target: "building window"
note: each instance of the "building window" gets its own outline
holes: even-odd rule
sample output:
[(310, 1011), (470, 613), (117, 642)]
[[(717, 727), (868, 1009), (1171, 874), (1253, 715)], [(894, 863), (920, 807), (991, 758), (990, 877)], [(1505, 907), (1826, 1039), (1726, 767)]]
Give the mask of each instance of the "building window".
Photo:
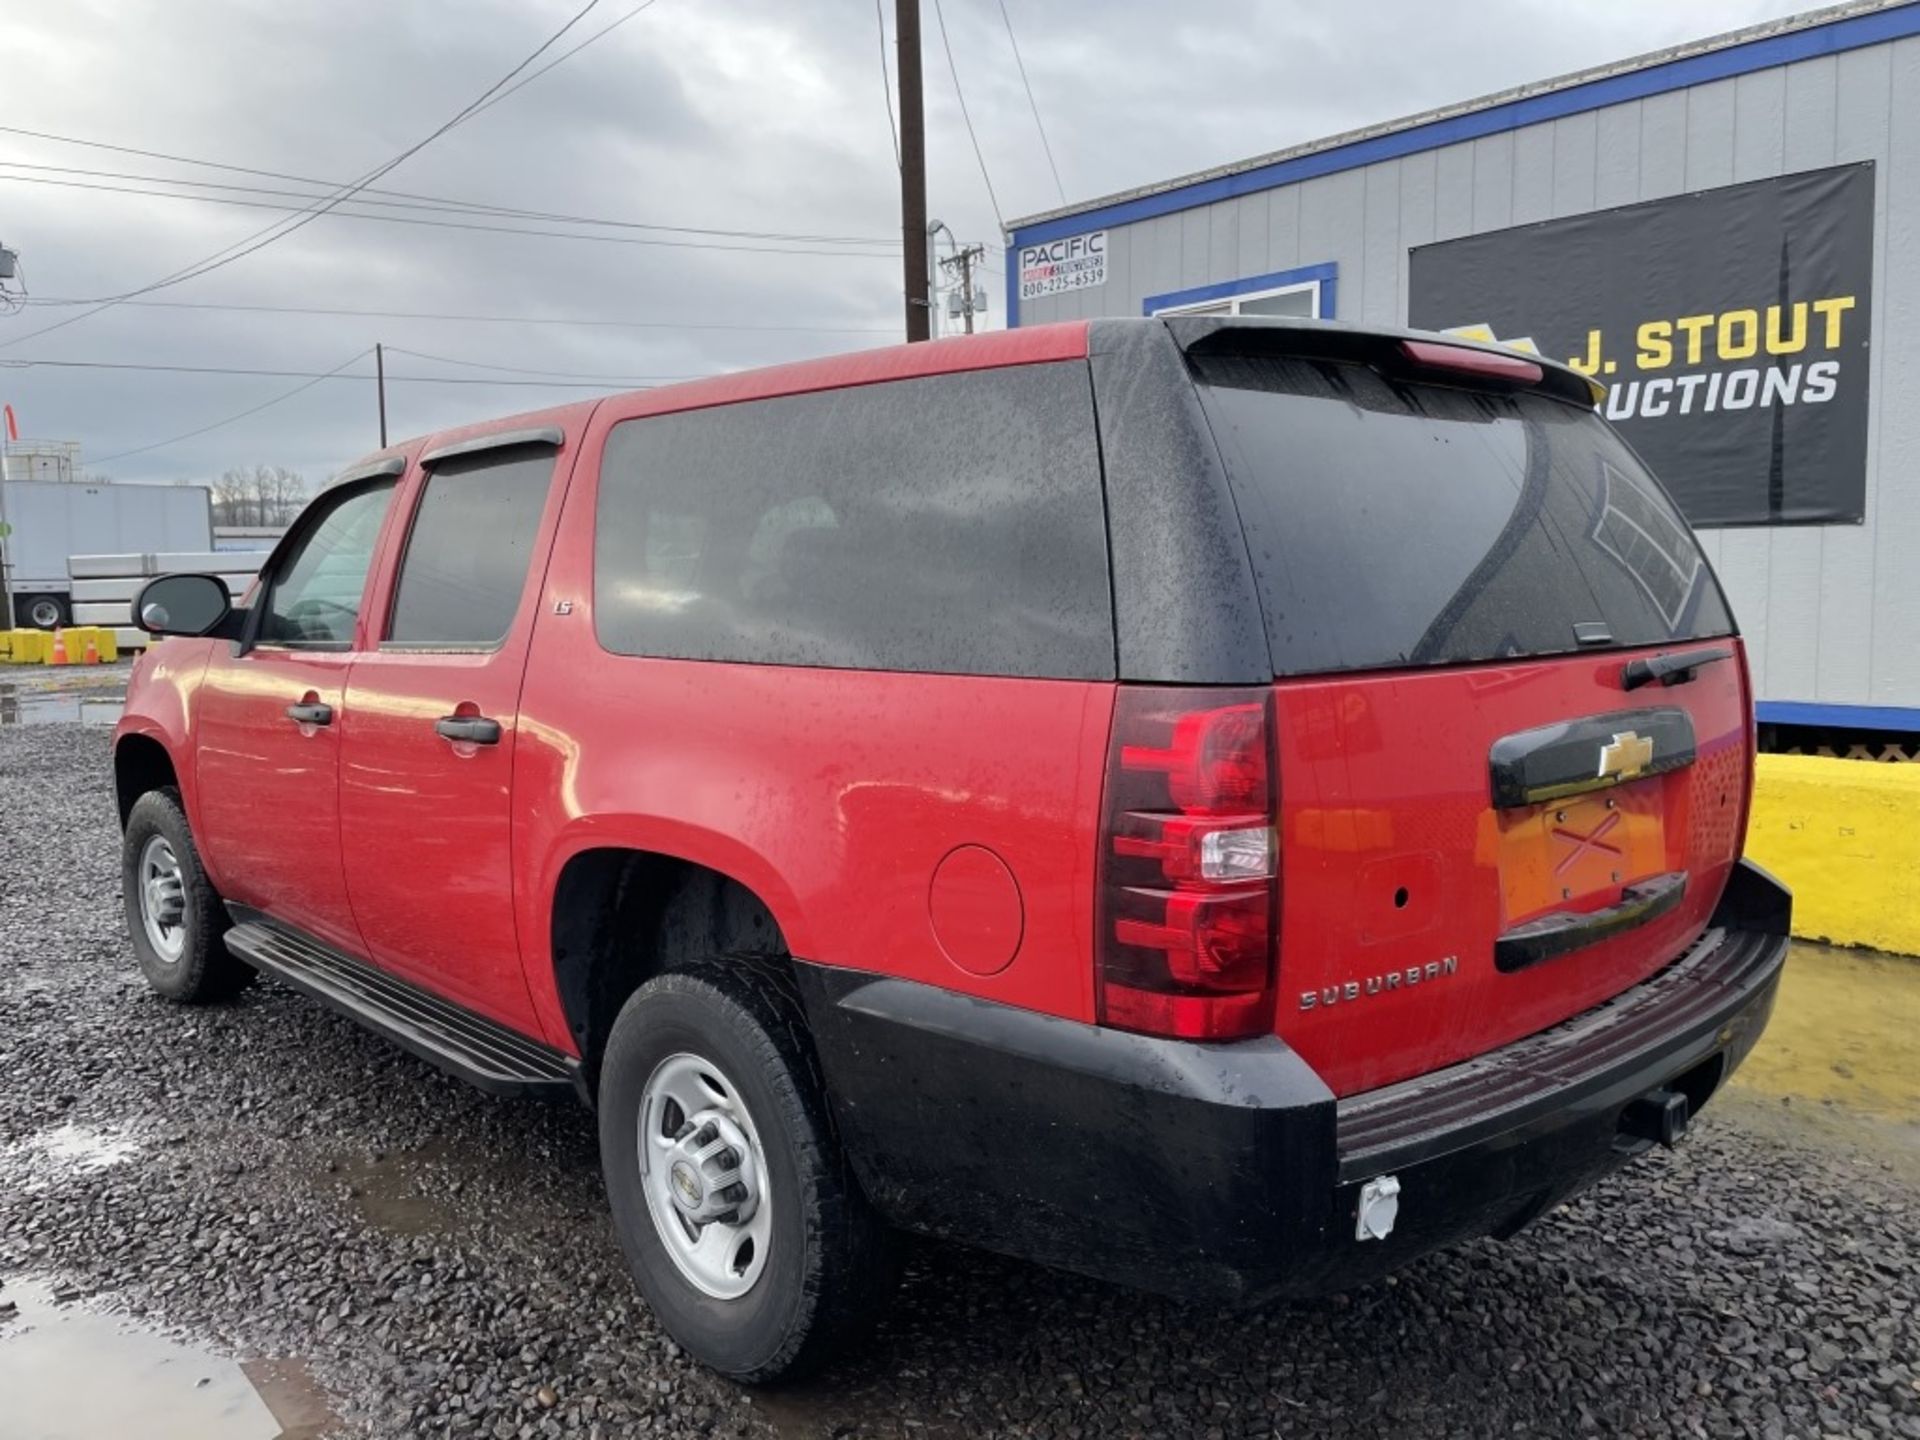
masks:
[(1227, 281), (1146, 297), (1142, 308), (1145, 315), (1208, 315), (1285, 317), (1331, 319), (1335, 316), (1337, 264), (1329, 263)]

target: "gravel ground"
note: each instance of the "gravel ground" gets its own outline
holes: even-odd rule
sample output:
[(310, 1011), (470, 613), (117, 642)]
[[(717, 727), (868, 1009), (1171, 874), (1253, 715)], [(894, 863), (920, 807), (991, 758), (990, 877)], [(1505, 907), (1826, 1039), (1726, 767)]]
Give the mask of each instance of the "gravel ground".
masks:
[[(304, 1359), (326, 1389), (344, 1435), (1166, 1436), (1575, 1434), (1920, 1437), (1920, 1140), (1913, 1131), (1730, 1092), (1675, 1154), (1656, 1154), (1506, 1244), (1480, 1243), (1425, 1261), (1378, 1288), (1247, 1316), (1177, 1306), (951, 1248), (924, 1247), (868, 1353), (808, 1387), (753, 1395), (706, 1375), (659, 1333), (626, 1276), (603, 1210), (590, 1117), (575, 1108), (499, 1102), (472, 1093), (293, 992), (265, 982), (229, 1008), (181, 1011), (147, 996), (122, 937), (105, 731), (58, 725), (0, 729), (0, 1283), (29, 1274), (187, 1329), (241, 1355)], [(95, 1164), (55, 1164), (60, 1135), (88, 1137)]]

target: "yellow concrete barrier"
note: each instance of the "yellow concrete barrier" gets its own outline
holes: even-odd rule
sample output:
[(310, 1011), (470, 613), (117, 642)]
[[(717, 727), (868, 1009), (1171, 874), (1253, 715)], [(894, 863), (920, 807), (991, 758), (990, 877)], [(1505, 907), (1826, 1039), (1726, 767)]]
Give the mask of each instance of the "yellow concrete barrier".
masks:
[(1920, 956), (1920, 764), (1881, 763), (1820, 757), (1762, 754), (1759, 758), (1747, 852), (1791, 887), (1794, 893), (1794, 932), (1801, 937)]
[(42, 664), (50, 651), (51, 638), (50, 633), (30, 628), (17, 628), (5, 632), (7, 653), (1, 659), (10, 664)]

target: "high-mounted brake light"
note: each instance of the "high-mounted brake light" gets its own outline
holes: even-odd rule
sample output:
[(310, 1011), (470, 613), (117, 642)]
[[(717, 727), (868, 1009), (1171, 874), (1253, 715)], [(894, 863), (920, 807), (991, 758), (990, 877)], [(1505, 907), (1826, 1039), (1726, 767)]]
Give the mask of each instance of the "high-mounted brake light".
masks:
[(1265, 691), (1122, 687), (1117, 694), (1100, 868), (1099, 993), (1102, 1024), (1187, 1039), (1232, 1039), (1269, 1030), (1273, 1004), (1278, 851), (1271, 766), (1270, 699)]
[(1415, 365), (1429, 369), (1445, 370), (1504, 380), (1523, 385), (1538, 385), (1545, 375), (1542, 366), (1517, 354), (1506, 354), (1438, 342), (1407, 340), (1400, 343), (1401, 353)]

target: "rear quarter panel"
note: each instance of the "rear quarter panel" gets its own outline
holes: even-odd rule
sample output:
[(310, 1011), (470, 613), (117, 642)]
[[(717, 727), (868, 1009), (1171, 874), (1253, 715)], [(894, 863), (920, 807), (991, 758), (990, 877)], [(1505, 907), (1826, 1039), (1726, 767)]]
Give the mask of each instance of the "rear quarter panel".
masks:
[[(695, 862), (735, 878), (768, 905), (794, 955), (809, 961), (892, 975), (1082, 1020), (1092, 1019), (1092, 886), (1113, 682), (987, 678), (642, 658), (608, 653), (596, 638), (593, 610), (593, 525), (604, 436), (628, 413), (610, 405), (595, 417), (557, 535), (522, 698), (514, 777), (516, 912), (536, 1008), (551, 1044), (572, 1048), (552, 972), (553, 893), (568, 860), (599, 846), (646, 850)], [(992, 862), (968, 850), (935, 889), (942, 862), (966, 846), (991, 852)], [(968, 933), (988, 938), (969, 952)]]

